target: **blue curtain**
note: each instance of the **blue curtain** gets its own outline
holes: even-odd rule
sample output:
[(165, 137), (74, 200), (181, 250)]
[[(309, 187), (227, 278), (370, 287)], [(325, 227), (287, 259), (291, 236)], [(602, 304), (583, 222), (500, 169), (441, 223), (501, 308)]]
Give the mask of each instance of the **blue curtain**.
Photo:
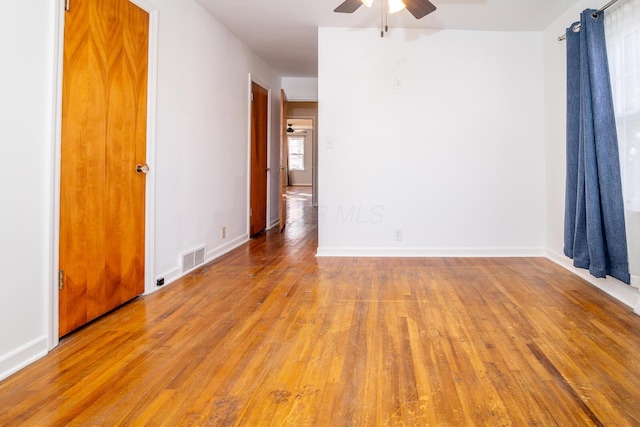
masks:
[(588, 9), (581, 14), (579, 31), (574, 31), (578, 22), (566, 30), (567, 52), (567, 163), (564, 246), (565, 255), (572, 258), (576, 267), (588, 269), (594, 277), (612, 276), (626, 283), (630, 281), (617, 137), (605, 41), (604, 12)]

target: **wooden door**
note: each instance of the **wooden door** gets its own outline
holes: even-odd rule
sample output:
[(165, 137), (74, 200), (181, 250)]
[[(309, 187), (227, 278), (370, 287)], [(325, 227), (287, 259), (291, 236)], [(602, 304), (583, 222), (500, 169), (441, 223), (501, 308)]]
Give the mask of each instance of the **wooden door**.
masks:
[(136, 172), (136, 164), (144, 165), (146, 156), (147, 79), (149, 17), (147, 13), (127, 0), (71, 0), (69, 10), (65, 16), (63, 69), (60, 213), (60, 251), (59, 267), (64, 277), (59, 292), (59, 337), (64, 335), (144, 292), (145, 174)]
[(280, 202), (279, 211), (279, 227), (281, 233), (286, 225), (286, 198), (288, 182), (287, 176), (288, 170), (288, 154), (287, 119), (287, 112), (288, 104), (285, 92), (281, 88), (281, 102), (280, 139), (280, 162), (279, 169), (280, 187), (279, 198)]
[(268, 91), (257, 84), (252, 82), (251, 147), (251, 154), (250, 217), (250, 237), (266, 229), (267, 197), (267, 125)]

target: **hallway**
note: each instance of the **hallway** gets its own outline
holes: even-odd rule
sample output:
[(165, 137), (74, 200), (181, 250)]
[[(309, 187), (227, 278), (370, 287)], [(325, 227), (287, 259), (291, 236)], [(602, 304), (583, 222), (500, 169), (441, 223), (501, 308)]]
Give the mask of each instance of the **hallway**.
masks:
[(0, 425), (81, 426), (150, 425), (182, 426), (279, 425), (301, 426), (632, 425), (640, 423), (640, 319), (631, 310), (546, 259), (528, 258), (395, 258), (316, 258), (317, 223), (309, 189), (296, 187), (288, 195), (288, 223), (282, 235), (275, 228), (154, 294), (141, 297), (70, 335), (46, 357), (0, 383)]

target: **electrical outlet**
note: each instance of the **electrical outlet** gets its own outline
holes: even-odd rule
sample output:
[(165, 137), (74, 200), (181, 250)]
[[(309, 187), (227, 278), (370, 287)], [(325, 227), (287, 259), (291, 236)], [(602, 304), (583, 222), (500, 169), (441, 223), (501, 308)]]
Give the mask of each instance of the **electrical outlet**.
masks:
[(221, 236), (223, 239), (226, 238), (226, 227), (222, 227)]
[(394, 231), (394, 240), (397, 241), (402, 241), (403, 239), (403, 231), (400, 229)]
[(156, 286), (159, 287), (164, 285), (165, 281), (165, 279), (163, 278), (159, 278), (158, 280), (157, 278)]

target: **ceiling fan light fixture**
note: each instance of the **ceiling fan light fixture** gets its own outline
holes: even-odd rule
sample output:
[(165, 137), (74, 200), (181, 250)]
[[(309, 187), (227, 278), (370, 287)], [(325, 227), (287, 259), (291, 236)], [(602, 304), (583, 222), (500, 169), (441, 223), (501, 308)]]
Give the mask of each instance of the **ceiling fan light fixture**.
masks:
[(393, 14), (398, 12), (406, 8), (406, 6), (402, 0), (388, 0), (388, 6), (389, 14)]

